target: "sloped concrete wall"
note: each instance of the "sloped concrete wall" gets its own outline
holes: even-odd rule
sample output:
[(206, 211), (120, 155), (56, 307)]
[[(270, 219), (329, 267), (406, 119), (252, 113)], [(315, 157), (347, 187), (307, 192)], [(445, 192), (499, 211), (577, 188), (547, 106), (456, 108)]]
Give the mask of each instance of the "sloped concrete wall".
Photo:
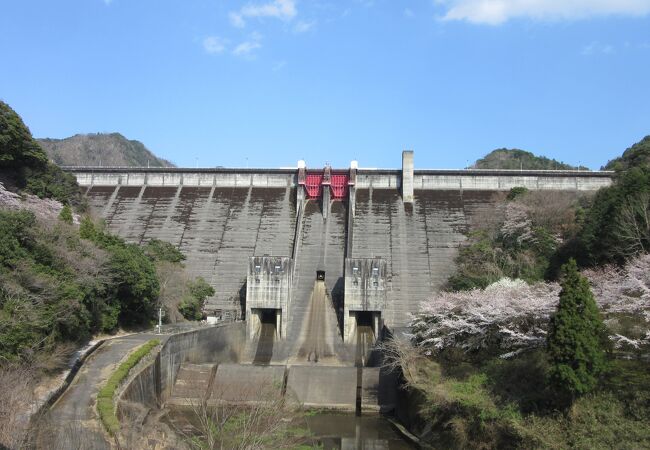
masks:
[(163, 346), (159, 354), (160, 364), (160, 393), (163, 401), (170, 396), (172, 387), (181, 364), (186, 363), (197, 364), (219, 362), (238, 362), (245, 344), (245, 326), (244, 322), (239, 322), (196, 330), (171, 336)]

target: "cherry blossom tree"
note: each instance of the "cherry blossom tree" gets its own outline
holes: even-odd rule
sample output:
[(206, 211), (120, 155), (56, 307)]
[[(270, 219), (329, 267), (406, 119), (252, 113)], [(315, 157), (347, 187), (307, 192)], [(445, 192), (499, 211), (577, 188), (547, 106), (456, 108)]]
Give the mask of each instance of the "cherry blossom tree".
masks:
[[(556, 311), (560, 289), (558, 283), (538, 283), (529, 285), (523, 281), (504, 278), (484, 289), (456, 292), (439, 292), (421, 304), (419, 312), (415, 314), (411, 323), (413, 341), (431, 355), (449, 348), (461, 349), (467, 352), (484, 351), (493, 352), (504, 358), (509, 358), (527, 350), (544, 346), (551, 314)], [(650, 347), (650, 255), (642, 255), (630, 261), (624, 268), (608, 267), (583, 272), (590, 282), (594, 296), (603, 316), (615, 348), (627, 351), (647, 351)]]

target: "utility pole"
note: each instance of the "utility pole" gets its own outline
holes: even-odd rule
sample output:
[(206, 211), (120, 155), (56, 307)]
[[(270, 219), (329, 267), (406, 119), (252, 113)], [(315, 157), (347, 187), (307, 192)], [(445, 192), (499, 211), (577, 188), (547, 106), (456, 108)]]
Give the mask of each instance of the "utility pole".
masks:
[(157, 330), (157, 334), (162, 334), (162, 317), (164, 316), (164, 312), (163, 311), (162, 306), (159, 306), (158, 323), (158, 324), (156, 327)]

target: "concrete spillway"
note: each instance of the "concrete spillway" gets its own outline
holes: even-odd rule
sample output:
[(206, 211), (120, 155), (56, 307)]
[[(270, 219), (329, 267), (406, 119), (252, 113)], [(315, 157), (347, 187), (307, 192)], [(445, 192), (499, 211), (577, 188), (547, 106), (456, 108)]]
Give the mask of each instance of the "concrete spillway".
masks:
[[(336, 347), (342, 340), (336, 309), (342, 304), (347, 208), (342, 202), (332, 202), (329, 217), (325, 220), (317, 203), (309, 201), (305, 206), (301, 237), (297, 253), (295, 285), (290, 315), (288, 338), (294, 345), (288, 355), (293, 362), (304, 361), (313, 362), (317, 353), (320, 360), (333, 357), (337, 351)], [(315, 281), (317, 270), (325, 270), (325, 281)]]
[(255, 346), (255, 355), (253, 359), (253, 364), (260, 365), (267, 365), (271, 362), (273, 355), (274, 344), (276, 337), (276, 328), (275, 324), (266, 323), (262, 323), (259, 337)]
[(357, 327), (356, 339), (355, 346), (356, 344), (355, 364), (357, 367), (361, 367), (365, 366), (369, 359), (372, 350), (375, 344), (376, 336), (372, 326), (362, 325)]
[(322, 363), (336, 356), (333, 349), (336, 339), (341, 339), (336, 335), (331, 332), (336, 329), (331, 323), (332, 315), (328, 310), (332, 309), (331, 302), (326, 292), (325, 282), (316, 280), (311, 296), (307, 318), (302, 327), (302, 331), (299, 339), (300, 345), (296, 359), (309, 362)]

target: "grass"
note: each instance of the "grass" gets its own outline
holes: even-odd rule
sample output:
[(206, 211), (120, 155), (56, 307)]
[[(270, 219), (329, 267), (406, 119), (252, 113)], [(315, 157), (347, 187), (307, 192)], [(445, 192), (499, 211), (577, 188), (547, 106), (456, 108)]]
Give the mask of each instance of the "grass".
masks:
[(579, 399), (567, 410), (558, 410), (550, 400), (552, 393), (547, 383), (547, 365), (545, 352), (536, 352), (511, 360), (488, 360), (474, 366), (473, 370), (441, 367), (441, 361), (419, 360), (415, 370), (418, 380), (410, 386), (424, 395), (419, 408), (423, 426), (421, 436), (425, 441), (436, 442), (441, 448), (522, 449), (633, 449), (650, 448), (650, 367), (642, 360), (611, 360), (609, 373), (605, 374), (598, 389)]
[(97, 411), (104, 426), (109, 433), (114, 436), (119, 432), (120, 425), (116, 415), (113, 399), (118, 387), (126, 378), (133, 367), (155, 347), (161, 343), (156, 339), (152, 339), (147, 342), (134, 351), (129, 356), (111, 375), (104, 386), (100, 390), (97, 396)]

